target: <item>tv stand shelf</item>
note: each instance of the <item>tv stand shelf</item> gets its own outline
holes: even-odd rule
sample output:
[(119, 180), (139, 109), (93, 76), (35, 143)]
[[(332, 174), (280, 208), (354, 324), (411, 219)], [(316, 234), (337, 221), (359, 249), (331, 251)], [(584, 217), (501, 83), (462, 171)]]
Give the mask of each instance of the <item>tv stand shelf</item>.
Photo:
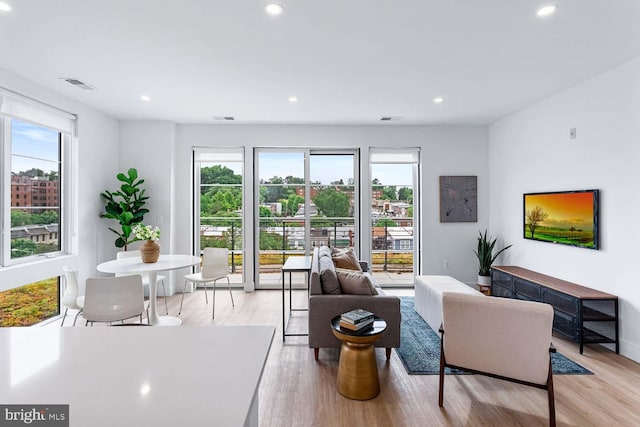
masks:
[(619, 337), (618, 297), (616, 296), (519, 267), (515, 266), (496, 266), (491, 269), (491, 295), (499, 297), (513, 298), (547, 303), (553, 306), (554, 312), (553, 331), (575, 341), (580, 344), (580, 353), (583, 353), (584, 344), (591, 343), (606, 343), (615, 344), (615, 352), (619, 353)]

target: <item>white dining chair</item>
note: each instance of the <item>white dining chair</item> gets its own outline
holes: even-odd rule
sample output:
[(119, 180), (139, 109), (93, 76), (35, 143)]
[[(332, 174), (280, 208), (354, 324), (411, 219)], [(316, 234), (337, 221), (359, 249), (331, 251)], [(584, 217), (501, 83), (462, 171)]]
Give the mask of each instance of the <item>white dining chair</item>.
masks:
[(65, 309), (61, 325), (63, 327), (69, 309), (78, 310), (74, 318), (73, 326), (75, 327), (78, 316), (83, 310), (85, 296), (78, 296), (79, 288), (78, 271), (64, 266), (63, 271), (65, 279), (65, 288), (62, 299), (62, 303)]
[(199, 283), (204, 284), (205, 290), (205, 300), (208, 305), (207, 288), (207, 284), (212, 282), (213, 288), (212, 313), (212, 319), (214, 319), (215, 311), (215, 298), (216, 282), (222, 278), (226, 278), (230, 295), (231, 296), (232, 306), (235, 306), (231, 289), (229, 277), (228, 254), (228, 249), (224, 248), (216, 248), (206, 247), (203, 252), (203, 259), (201, 272), (190, 274), (185, 276), (185, 280), (180, 307), (178, 315), (181, 314), (187, 283), (192, 282), (197, 285)]
[[(129, 250), (127, 251), (121, 251), (116, 254), (116, 259), (122, 259), (134, 257), (140, 257), (141, 255), (139, 250)], [(166, 276), (159, 274), (157, 276), (156, 283), (162, 283), (162, 285), (166, 314), (168, 314), (167, 295), (165, 285)], [(142, 277), (143, 286), (148, 289), (150, 285), (148, 273), (139, 273)], [(126, 274), (116, 274), (116, 276), (121, 276)]]
[(144, 292), (141, 275), (128, 275), (130, 276), (91, 278), (87, 279), (86, 284), (85, 299), (83, 315), (86, 321), (86, 325), (96, 322), (108, 322), (123, 321), (127, 319), (139, 316), (142, 323), (142, 315), (145, 310), (144, 299)]

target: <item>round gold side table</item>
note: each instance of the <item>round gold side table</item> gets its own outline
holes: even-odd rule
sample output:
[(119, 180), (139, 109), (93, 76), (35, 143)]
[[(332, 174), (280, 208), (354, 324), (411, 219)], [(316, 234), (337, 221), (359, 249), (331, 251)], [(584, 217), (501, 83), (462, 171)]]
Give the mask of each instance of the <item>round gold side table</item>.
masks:
[(335, 316), (331, 322), (333, 334), (342, 341), (337, 380), (337, 388), (339, 393), (348, 398), (356, 400), (367, 400), (376, 397), (380, 391), (379, 381), (374, 349), (374, 343), (379, 339), (386, 328), (386, 322), (376, 316), (372, 327), (357, 332), (339, 327), (340, 316)]

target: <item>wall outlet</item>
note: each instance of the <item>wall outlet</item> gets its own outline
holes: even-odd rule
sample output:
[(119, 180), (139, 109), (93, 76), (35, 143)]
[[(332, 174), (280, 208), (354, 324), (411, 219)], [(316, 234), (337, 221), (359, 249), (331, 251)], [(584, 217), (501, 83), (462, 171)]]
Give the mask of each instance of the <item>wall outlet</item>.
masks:
[(571, 128), (570, 129), (570, 139), (576, 139), (577, 132), (575, 127)]
[(443, 267), (444, 269), (448, 269), (450, 268), (450, 264), (449, 260), (444, 260)]

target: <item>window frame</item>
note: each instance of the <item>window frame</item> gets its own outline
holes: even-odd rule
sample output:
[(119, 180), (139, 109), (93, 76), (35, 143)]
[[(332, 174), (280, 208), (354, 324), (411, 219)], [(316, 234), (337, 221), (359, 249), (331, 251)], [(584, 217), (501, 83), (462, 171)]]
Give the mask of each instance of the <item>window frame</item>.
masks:
[[(421, 274), (421, 260), (420, 256), (421, 238), (421, 211), (422, 197), (420, 184), (422, 181), (422, 151), (420, 147), (400, 147), (396, 148), (382, 147), (370, 147), (368, 159), (367, 193), (370, 199), (373, 188), (371, 181), (373, 177), (372, 169), (374, 164), (406, 164), (412, 166), (413, 212), (412, 220), (413, 228), (413, 273), (414, 277)], [(372, 200), (368, 199), (368, 214), (370, 218), (372, 213), (371, 201)], [(370, 237), (372, 230), (371, 225), (369, 221), (366, 232)], [(372, 257), (373, 253), (373, 245), (370, 244), (368, 250), (369, 256)]]
[[(244, 147), (228, 148), (204, 147), (192, 147), (192, 167), (193, 171), (192, 182), (192, 204), (193, 208), (192, 217), (192, 250), (195, 256), (201, 256), (201, 251), (200, 246), (201, 242), (200, 235), (201, 219), (200, 190), (202, 186), (201, 179), (201, 165), (208, 162), (198, 158), (202, 156), (214, 156), (218, 154), (224, 156), (239, 155), (241, 160), (231, 160), (226, 163), (239, 163), (242, 167), (242, 184), (233, 184), (241, 189), (242, 197), (242, 203), (241, 208), (243, 212), (241, 216), (241, 225), (242, 231), (241, 248), (239, 251), (242, 256), (242, 283), (246, 283), (248, 275), (247, 256), (248, 250), (246, 245), (247, 239), (245, 235), (247, 231), (247, 219), (245, 214), (247, 202), (246, 156)], [(223, 160), (213, 159), (210, 162), (219, 162)], [(216, 186), (231, 186), (226, 184), (216, 184)], [(232, 283), (233, 286), (238, 283)]]
[[(0, 126), (2, 133), (0, 140), (0, 150), (2, 158), (2, 179), (3, 183), (0, 187), (2, 220), (2, 241), (0, 245), (0, 268), (29, 263), (43, 259), (48, 259), (71, 254), (71, 224), (69, 218), (73, 217), (70, 211), (71, 207), (71, 197), (70, 185), (71, 165), (72, 135), (48, 127), (39, 123), (35, 123), (23, 118), (16, 119), (0, 115)], [(58, 132), (59, 141), (58, 146), (59, 176), (59, 228), (58, 232), (59, 250), (50, 252), (11, 259), (11, 195), (12, 191), (11, 174), (12, 140), (12, 120), (18, 120)]]
[[(355, 235), (353, 247), (357, 254), (361, 254), (362, 230), (362, 221), (360, 217), (362, 210), (361, 204), (360, 169), (360, 148), (338, 148), (304, 147), (283, 147), (255, 146), (253, 150), (253, 184), (255, 189), (253, 199), (253, 220), (255, 228), (254, 232), (256, 236), (260, 235), (259, 187), (264, 184), (260, 184), (260, 154), (267, 153), (299, 153), (303, 155), (304, 184), (300, 184), (304, 189), (304, 200), (305, 255), (310, 255), (313, 250), (311, 244), (311, 220), (310, 209), (312, 185), (310, 181), (311, 167), (311, 156), (352, 155), (354, 187), (354, 210), (353, 214)], [(254, 281), (256, 289), (273, 289), (272, 285), (260, 283), (260, 246), (259, 238), (255, 238), (253, 243), (254, 259)]]
[[(0, 271), (11, 269), (31, 264), (52, 261), (60, 257), (75, 254), (78, 246), (77, 227), (76, 221), (78, 208), (77, 195), (78, 190), (77, 175), (77, 116), (53, 106), (4, 88), (0, 86), (0, 207), (2, 228), (0, 246)], [(59, 226), (58, 233), (60, 250), (31, 256), (11, 259), (11, 201), (12, 185), (11, 181), (12, 125), (13, 119), (52, 130), (59, 135), (58, 149), (59, 173)], [(12, 283), (0, 284), (0, 291), (19, 287)], [(45, 276), (34, 281), (43, 280), (52, 275), (43, 272)]]

